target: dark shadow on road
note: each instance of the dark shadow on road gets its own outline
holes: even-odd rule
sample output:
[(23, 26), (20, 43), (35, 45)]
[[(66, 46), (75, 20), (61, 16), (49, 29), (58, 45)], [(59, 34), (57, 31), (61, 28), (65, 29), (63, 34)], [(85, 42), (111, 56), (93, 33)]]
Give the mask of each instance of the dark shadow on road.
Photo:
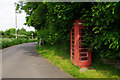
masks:
[(37, 42), (33, 42), (31, 43), (25, 43), (20, 45), (18, 49), (17, 47), (17, 50), (24, 51), (23, 54), (31, 56), (37, 56), (35, 57), (39, 56), (36, 52), (36, 48)]

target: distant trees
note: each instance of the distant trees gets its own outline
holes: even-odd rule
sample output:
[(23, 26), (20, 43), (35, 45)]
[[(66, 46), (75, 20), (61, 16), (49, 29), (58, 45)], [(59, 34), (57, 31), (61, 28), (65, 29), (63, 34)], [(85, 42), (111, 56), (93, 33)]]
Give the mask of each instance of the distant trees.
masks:
[[(32, 38), (31, 34), (33, 33), (34, 34), (33, 37), (35, 38), (37, 34), (36, 31), (26, 31), (26, 29), (22, 28), (23, 29), (19, 29), (17, 30), (18, 38)], [(0, 31), (0, 33), (2, 36), (3, 37), (11, 38), (15, 38), (15, 36), (16, 32), (15, 34), (16, 30), (15, 28), (11, 28), (5, 31)]]
[(0, 35), (4, 35), (4, 32), (2, 31), (0, 31)]
[(27, 33), (26, 29), (22, 28), (23, 29), (18, 29), (17, 32), (19, 35), (26, 35), (26, 31)]
[(37, 37), (37, 32), (35, 31), (27, 31), (26, 33), (26, 37), (27, 36), (30, 38), (32, 38), (32, 32), (33, 34), (33, 38)]
[(16, 30), (15, 28), (11, 28), (11, 29), (4, 31), (2, 31), (2, 36), (5, 37), (13, 37), (13, 33), (14, 35)]

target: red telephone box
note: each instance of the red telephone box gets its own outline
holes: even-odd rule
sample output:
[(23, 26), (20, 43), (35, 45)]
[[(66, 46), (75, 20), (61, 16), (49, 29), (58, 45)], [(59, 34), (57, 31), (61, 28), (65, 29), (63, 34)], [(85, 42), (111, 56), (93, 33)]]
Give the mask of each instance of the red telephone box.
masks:
[(86, 67), (90, 67), (91, 63), (91, 52), (89, 48), (82, 45), (82, 43), (84, 43), (85, 42), (84, 37), (85, 32), (83, 31), (86, 29), (88, 29), (88, 27), (84, 26), (83, 25), (84, 22), (81, 20), (76, 20), (75, 22), (74, 20), (74, 25), (71, 30), (71, 37), (70, 38), (71, 42), (70, 40), (71, 46), (71, 52), (70, 50), (71, 54), (71, 59), (72, 63), (76, 64), (75, 65), (80, 67), (81, 68)]

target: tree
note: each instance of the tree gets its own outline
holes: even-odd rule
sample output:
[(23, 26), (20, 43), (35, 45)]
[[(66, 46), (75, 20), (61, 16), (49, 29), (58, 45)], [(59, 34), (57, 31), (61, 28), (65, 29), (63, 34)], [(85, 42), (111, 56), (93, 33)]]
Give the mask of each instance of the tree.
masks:
[(25, 5), (23, 5), (19, 3), (19, 5), (21, 5), (20, 9), (21, 8), (23, 11), (24, 9), (27, 15), (26, 18), (26, 22), (25, 24), (29, 26), (32, 26), (39, 31), (38, 34), (38, 38), (40, 37), (44, 38), (44, 39), (47, 43), (51, 43), (52, 44), (60, 42), (60, 41), (65, 39), (69, 40), (69, 34), (72, 24), (73, 26), (73, 21), (79, 18), (84, 11), (84, 9), (82, 12), (82, 8), (86, 9), (91, 7), (88, 6), (91, 6), (91, 3), (53, 3), (55, 2), (48, 3), (38, 2), (40, 3), (34, 2), (29, 2), (25, 3)]
[(22, 3), (19, 3), (20, 8), (25, 11), (27, 15), (26, 18), (26, 22), (25, 24), (29, 26), (33, 26), (37, 31), (38, 29), (38, 39), (42, 37), (45, 42), (52, 44), (59, 43), (65, 40), (68, 40), (69, 42), (70, 36), (70, 30), (73, 25), (73, 21), (77, 19), (82, 19), (86, 22), (86, 26), (88, 26), (89, 27), (88, 32), (88, 34), (86, 34), (86, 42), (85, 44), (89, 46), (95, 53), (94, 55), (98, 55), (100, 57), (112, 58), (116, 58), (119, 54), (114, 54), (117, 53), (120, 51), (120, 40), (119, 36), (120, 34), (120, 30), (118, 26), (119, 26), (120, 18), (119, 13), (120, 15), (120, 3), (79, 3), (69, 2), (71, 3), (65, 3), (60, 2), (56, 3), (52, 2), (46, 3), (48, 2), (28, 2), (23, 5)]
[(82, 18), (83, 19), (85, 20), (87, 25), (89, 26), (89, 30), (87, 35), (86, 40), (89, 45), (94, 52), (95, 50), (95, 54), (93, 55), (97, 55), (103, 58), (110, 58), (115, 59), (120, 57), (120, 36), (119, 38), (120, 32), (119, 22), (120, 20), (120, 3), (118, 2), (114, 3), (95, 3), (93, 7), (89, 10), (86, 11)]
[(35, 31), (27, 31), (26, 35), (31, 38), (32, 38), (32, 33), (34, 38), (37, 36), (37, 32)]
[(11, 28), (9, 29), (10, 33), (11, 34), (15, 34), (16, 30), (15, 28)]
[(26, 35), (26, 29), (23, 28), (20, 30), (20, 34), (25, 35)]
[(4, 36), (2, 35), (4, 35), (4, 31), (0, 31), (0, 35)]
[(33, 26), (35, 29), (39, 30), (40, 28), (45, 26), (46, 19), (46, 15), (47, 9), (45, 4), (41, 2), (29, 2), (25, 3), (23, 2), (19, 2), (16, 9), (19, 10), (19, 8), (20, 8), (26, 12), (27, 16), (26, 17), (26, 21), (25, 25), (29, 26)]
[(27, 33), (26, 29), (22, 28), (20, 29), (18, 29), (17, 32), (19, 35), (26, 35), (26, 31)]

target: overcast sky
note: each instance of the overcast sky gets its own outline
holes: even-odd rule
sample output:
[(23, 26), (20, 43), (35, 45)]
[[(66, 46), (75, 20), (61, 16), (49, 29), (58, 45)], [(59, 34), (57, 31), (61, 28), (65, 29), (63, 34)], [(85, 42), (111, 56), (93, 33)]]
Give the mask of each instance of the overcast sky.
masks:
[[(0, 3), (0, 30), (1, 30), (5, 31), (6, 29), (15, 28), (16, 27), (15, 22), (15, 4), (14, 3), (20, 0), (1, 0)], [(22, 24), (26, 23), (25, 22), (25, 16), (26, 16), (25, 12), (23, 12), (18, 14), (17, 15), (17, 25), (18, 23), (17, 27), (20, 29), (23, 27), (24, 28), (28, 31), (32, 31), (30, 30), (34, 31), (34, 28), (32, 27), (28, 27)]]

